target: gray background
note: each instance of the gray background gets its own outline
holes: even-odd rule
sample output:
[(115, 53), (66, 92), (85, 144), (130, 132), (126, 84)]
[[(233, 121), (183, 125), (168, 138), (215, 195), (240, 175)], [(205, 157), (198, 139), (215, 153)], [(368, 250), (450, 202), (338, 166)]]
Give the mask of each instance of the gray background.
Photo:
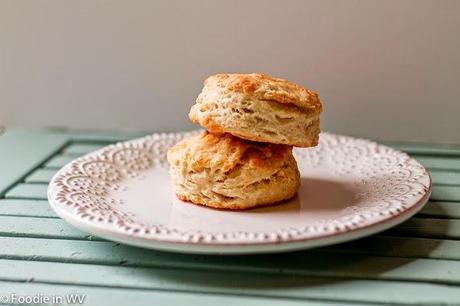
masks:
[(192, 128), (186, 116), (207, 75), (219, 72), (263, 72), (289, 79), (319, 92), (324, 104), (322, 126), (324, 130), (379, 139), (399, 140), (460, 142), (459, 124), (460, 104), (460, 1), (176, 1), (0, 1), (0, 124), (31, 127), (56, 126), (105, 129), (174, 131)]

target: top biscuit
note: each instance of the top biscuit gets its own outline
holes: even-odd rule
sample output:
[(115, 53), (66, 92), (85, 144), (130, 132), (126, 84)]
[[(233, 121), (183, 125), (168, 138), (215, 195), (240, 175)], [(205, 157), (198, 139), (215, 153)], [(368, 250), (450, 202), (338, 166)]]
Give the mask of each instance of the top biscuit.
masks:
[(298, 85), (282, 79), (271, 77), (267, 75), (255, 73), (251, 74), (219, 74), (211, 76), (205, 80), (203, 89), (191, 110), (189, 116), (192, 121), (199, 124), (212, 133), (229, 133), (241, 138), (255, 141), (304, 147), (314, 146), (318, 143), (319, 125), (319, 115), (322, 109), (321, 103), (317, 94)]

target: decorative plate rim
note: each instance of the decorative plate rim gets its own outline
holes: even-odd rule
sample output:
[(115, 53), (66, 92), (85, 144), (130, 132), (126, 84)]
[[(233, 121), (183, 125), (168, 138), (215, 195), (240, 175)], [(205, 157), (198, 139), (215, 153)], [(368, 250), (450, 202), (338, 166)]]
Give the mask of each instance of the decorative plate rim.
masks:
[[(397, 183), (394, 188), (404, 187), (403, 192), (387, 199), (386, 208), (373, 209), (352, 212), (338, 220), (326, 220), (301, 228), (284, 228), (273, 231), (245, 232), (184, 232), (161, 224), (147, 225), (136, 222), (128, 214), (113, 208), (118, 201), (108, 196), (110, 192), (121, 188), (119, 183), (126, 178), (137, 178), (142, 176), (142, 172), (153, 166), (168, 167), (165, 156), (168, 148), (181, 139), (197, 132), (157, 133), (140, 138), (111, 145), (76, 159), (65, 166), (54, 175), (48, 187), (48, 197), (50, 205), (57, 214), (65, 219), (70, 218), (76, 223), (118, 236), (165, 243), (227, 246), (309, 241), (352, 232), (371, 227), (388, 221), (422, 206), (426, 202), (431, 191), (431, 177), (423, 166), (405, 153), (365, 139), (321, 132), (321, 146), (326, 150), (337, 148), (350, 150), (347, 154), (349, 167), (342, 167), (347, 171), (357, 171), (365, 177), (372, 178), (372, 169), (354, 169), (353, 158), (366, 156), (367, 158), (384, 157), (392, 160), (386, 171), (395, 167), (404, 175), (403, 180)], [(306, 159), (310, 163), (317, 163), (321, 156), (321, 150), (314, 151), (310, 150), (295, 149), (295, 155), (298, 160)], [(381, 166), (378, 160), (370, 164)], [(338, 176), (348, 174), (337, 172)], [(365, 148), (365, 153), (359, 150)]]

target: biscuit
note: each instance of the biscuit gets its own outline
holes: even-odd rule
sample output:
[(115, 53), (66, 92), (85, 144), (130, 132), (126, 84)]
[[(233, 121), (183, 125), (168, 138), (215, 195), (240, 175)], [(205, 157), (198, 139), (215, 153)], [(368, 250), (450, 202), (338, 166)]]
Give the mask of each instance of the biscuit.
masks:
[(300, 185), (300, 177), (296, 162), (292, 154), (292, 146), (259, 143), (240, 139), (229, 134), (217, 135), (204, 131), (197, 135), (184, 139), (168, 150), (167, 157), (170, 167), (170, 172), (177, 197), (182, 200), (221, 209), (238, 210), (271, 204), (292, 198), (296, 193)]
[(274, 78), (266, 75), (254, 74), (219, 74), (211, 76), (205, 80), (203, 89), (196, 100), (196, 104), (190, 109), (189, 117), (193, 122), (199, 124), (212, 133), (229, 133), (235, 136), (248, 140), (303, 147), (310, 147), (318, 145), (319, 131), (319, 118), (322, 108), (318, 95), (314, 92), (282, 79)]

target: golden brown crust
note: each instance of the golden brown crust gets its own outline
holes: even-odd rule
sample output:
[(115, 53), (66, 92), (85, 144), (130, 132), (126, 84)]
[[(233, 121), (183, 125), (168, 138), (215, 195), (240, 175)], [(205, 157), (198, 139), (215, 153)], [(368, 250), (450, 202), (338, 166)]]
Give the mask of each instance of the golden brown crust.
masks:
[[(213, 133), (219, 134), (223, 134), (225, 133), (221, 126), (215, 122), (212, 118), (213, 117), (205, 117), (203, 121), (203, 126), (206, 127), (207, 130)], [(194, 123), (198, 123), (195, 118), (191, 118), (191, 121)]]
[(316, 113), (320, 113), (322, 109), (318, 94), (313, 91), (304, 88), (296, 84), (283, 79), (272, 77), (265, 74), (254, 73), (250, 74), (219, 74), (213, 75), (207, 78), (204, 83), (205, 87), (210, 91), (214, 87), (222, 88), (227, 91), (243, 93), (253, 98), (256, 97), (262, 100), (273, 101), (284, 104), (291, 104), (306, 110)]
[(215, 135), (205, 131), (197, 135), (184, 139), (168, 150), (167, 156), (170, 167), (170, 172), (177, 197), (181, 200), (221, 209), (241, 210), (264, 205), (268, 205), (292, 198), (296, 193), (300, 183), (299, 172), (290, 146), (254, 142), (241, 139), (228, 134)]
[(213, 134), (206, 131), (202, 131), (199, 138), (188, 138), (181, 141), (177, 145), (170, 149), (171, 155), (178, 151), (182, 151), (185, 147), (189, 148), (190, 159), (189, 164), (191, 170), (198, 172), (210, 167), (220, 168), (224, 172), (229, 172), (242, 163), (247, 164), (251, 167), (258, 168), (275, 167), (283, 163), (286, 156), (291, 154), (292, 148), (288, 146), (277, 145), (265, 143), (253, 142), (238, 138), (228, 134)]

